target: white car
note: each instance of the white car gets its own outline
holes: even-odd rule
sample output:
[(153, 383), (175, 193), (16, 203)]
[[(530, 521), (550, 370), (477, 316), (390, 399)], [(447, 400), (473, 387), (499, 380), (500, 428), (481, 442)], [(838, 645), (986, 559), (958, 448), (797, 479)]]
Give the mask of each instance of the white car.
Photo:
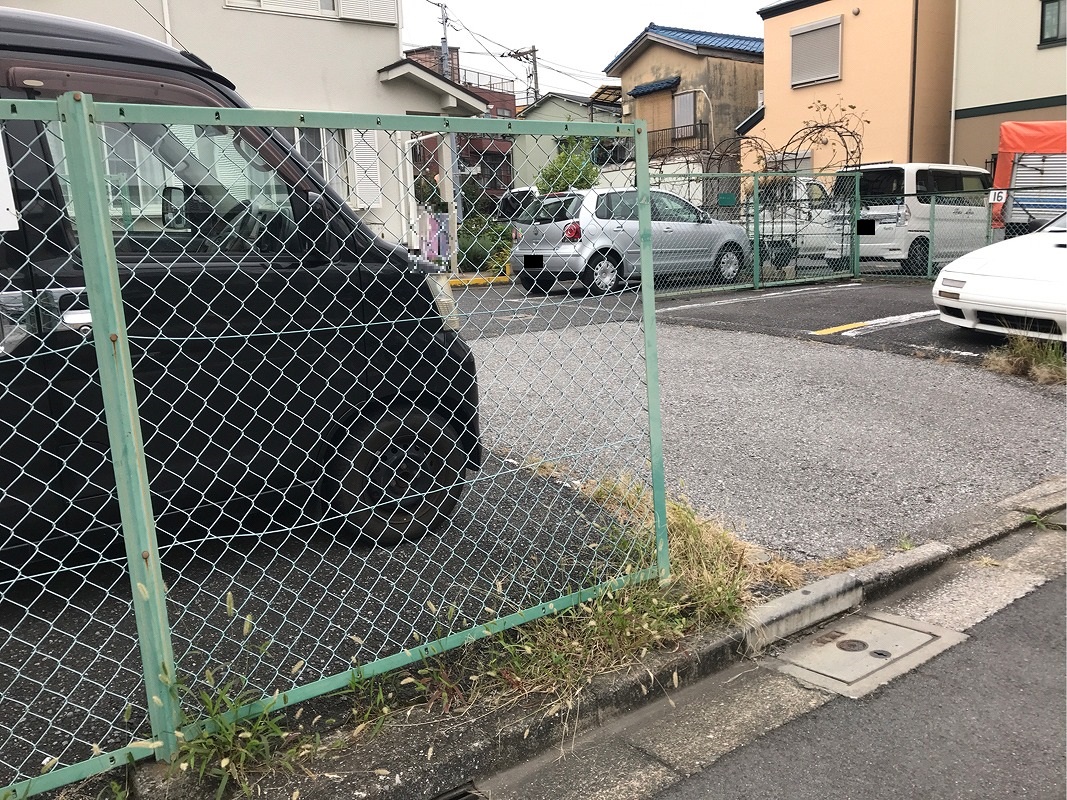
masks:
[(933, 286), (932, 295), (942, 321), (965, 328), (1067, 342), (1067, 214), (1060, 214), (1037, 231), (983, 247), (959, 258), (943, 267)]

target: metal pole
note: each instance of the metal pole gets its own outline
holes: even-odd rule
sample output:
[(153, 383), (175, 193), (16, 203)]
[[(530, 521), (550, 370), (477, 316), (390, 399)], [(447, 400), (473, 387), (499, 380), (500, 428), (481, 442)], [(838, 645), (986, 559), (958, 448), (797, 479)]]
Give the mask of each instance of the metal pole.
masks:
[(649, 424), (650, 454), (658, 572), (661, 583), (670, 579), (670, 565), (662, 436), (660, 387), (658, 373), (658, 354), (656, 334), (654, 269), (652, 258), (652, 244), (650, 198), (650, 177), (648, 159), (647, 127), (642, 120), (635, 123), (636, 186), (638, 199), (642, 303)]
[(175, 690), (175, 666), (146, 467), (131, 360), (108, 205), (108, 197), (100, 147), (100, 131), (92, 120), (93, 104), (91, 96), (76, 92), (60, 96), (61, 127), (69, 173), (84, 276), (93, 323), (93, 332), (128, 565), (152, 731), (158, 760), (170, 760), (177, 754), (177, 732), (182, 716)]
[(761, 282), (761, 255), (759, 178), (759, 174), (754, 172), (753, 177), (753, 277), (754, 289), (759, 289)]

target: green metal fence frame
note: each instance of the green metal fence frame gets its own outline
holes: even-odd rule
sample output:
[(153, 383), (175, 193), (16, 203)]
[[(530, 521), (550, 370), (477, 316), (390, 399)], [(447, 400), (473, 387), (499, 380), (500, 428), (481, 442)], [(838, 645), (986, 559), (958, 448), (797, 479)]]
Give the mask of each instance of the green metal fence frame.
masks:
[(459, 632), (249, 704), (238, 711), (237, 716), (255, 715), (267, 707), (277, 709), (347, 687), (354, 675), (363, 678), (385, 673), (554, 613), (631, 584), (670, 578), (653, 279), (647, 132), (645, 123), (541, 122), (476, 118), (459, 118), (104, 103), (95, 103), (90, 94), (71, 92), (56, 101), (18, 100), (0, 104), (0, 121), (19, 120), (60, 123), (65, 146), (85, 276), (117, 485), (143, 668), (152, 738), (49, 771), (0, 789), (0, 800), (25, 797), (64, 786), (146, 757), (169, 762), (177, 752), (179, 735), (189, 739), (205, 728), (206, 721), (184, 726), (175, 687), (177, 674), (152, 511), (109, 209), (110, 203), (96, 125), (103, 123), (140, 123), (319, 128), (421, 132), (633, 138), (635, 145), (641, 255), (643, 345), (645, 350), (651, 472), (657, 564)]

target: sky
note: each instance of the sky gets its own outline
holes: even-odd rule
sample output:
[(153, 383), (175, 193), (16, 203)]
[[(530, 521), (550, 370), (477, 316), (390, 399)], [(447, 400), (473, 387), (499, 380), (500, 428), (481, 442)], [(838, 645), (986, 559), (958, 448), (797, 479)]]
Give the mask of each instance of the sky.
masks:
[[(521, 104), (528, 85), (527, 62), (501, 54), (533, 47), (537, 49), (539, 87), (541, 94), (553, 91), (587, 96), (602, 84), (619, 82), (604, 75), (603, 70), (648, 24), (758, 37), (762, 35), (762, 21), (756, 12), (773, 0), (655, 0), (646, 3), (635, 0), (527, 0), (521, 3), (504, 0), (449, 0), (445, 5), (451, 22), (447, 35), (449, 47), (460, 47), (460, 67), (465, 69), (515, 80), (516, 93)], [(404, 50), (422, 46), (440, 46), (442, 36), (441, 3), (430, 0), (402, 0), (402, 40)]]

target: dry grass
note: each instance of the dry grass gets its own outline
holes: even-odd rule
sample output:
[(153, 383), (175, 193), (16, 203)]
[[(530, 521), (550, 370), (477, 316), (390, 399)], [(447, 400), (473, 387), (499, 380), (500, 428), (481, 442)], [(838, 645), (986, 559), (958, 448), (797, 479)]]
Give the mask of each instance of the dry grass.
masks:
[(987, 354), (983, 360), (983, 366), (987, 369), (1002, 374), (1026, 378), (1039, 384), (1048, 385), (1064, 384), (1067, 380), (1067, 367), (1065, 367), (1065, 350), (1063, 342), (1020, 336), (1011, 336), (1005, 345), (994, 349)]
[(843, 556), (825, 559), (810, 567), (810, 572), (815, 575), (825, 577), (867, 565), (883, 557), (883, 553), (879, 548), (869, 547), (861, 550), (851, 550)]

